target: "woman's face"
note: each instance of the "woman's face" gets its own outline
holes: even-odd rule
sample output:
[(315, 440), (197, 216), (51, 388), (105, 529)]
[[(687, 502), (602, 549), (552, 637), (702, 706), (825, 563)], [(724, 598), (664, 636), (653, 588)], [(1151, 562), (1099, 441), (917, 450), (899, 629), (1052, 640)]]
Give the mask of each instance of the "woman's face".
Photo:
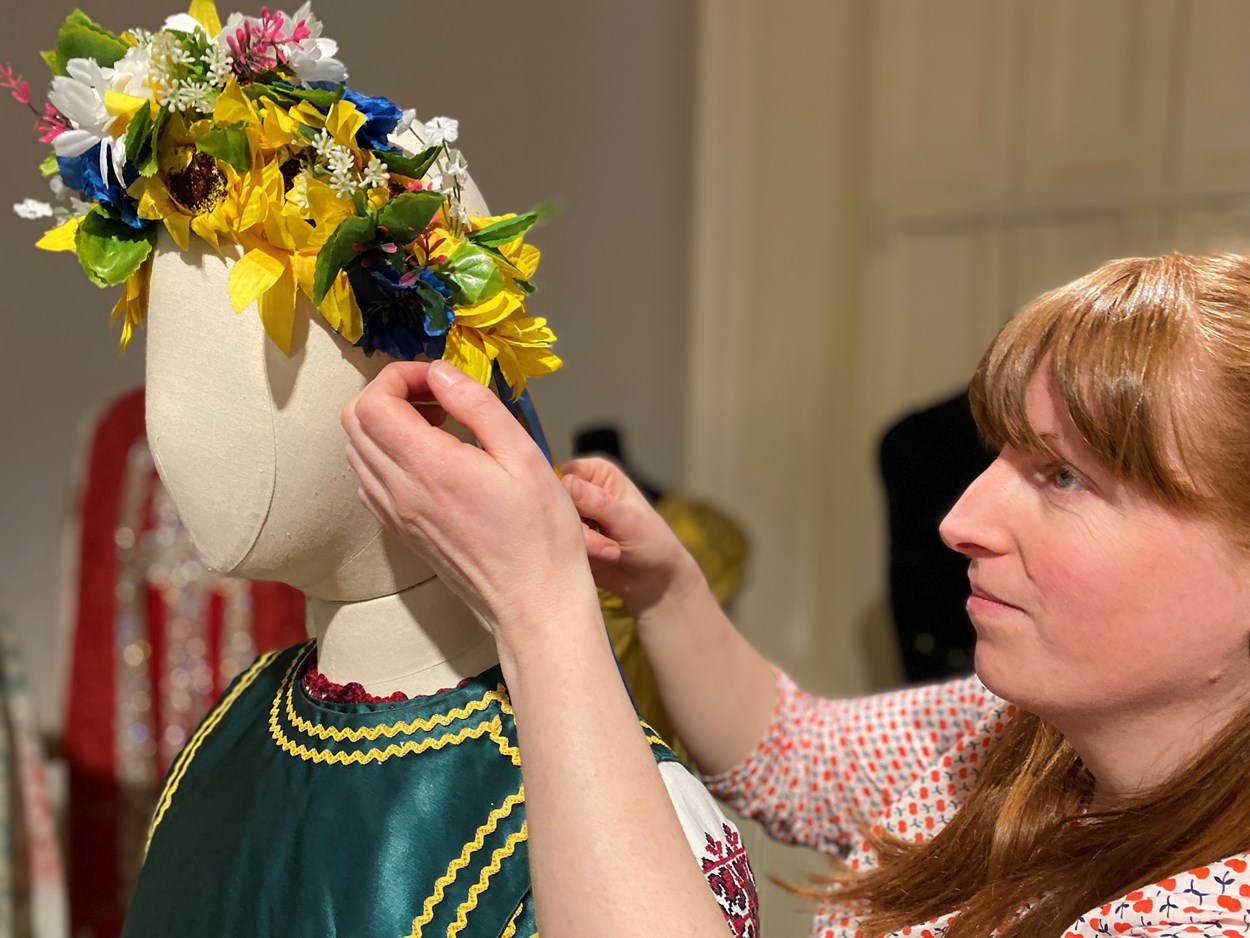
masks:
[(975, 660), (978, 676), (993, 692), (1049, 720), (1066, 733), (1083, 731), (1089, 722), (1189, 730), (1228, 718), (1250, 689), (1250, 555), (1231, 543), (1224, 529), (1211, 520), (1168, 508), (1116, 482), (1093, 458), (1047, 380), (1035, 375), (1025, 396), (1029, 421), (1063, 460), (1008, 447), (968, 489), (940, 525), (945, 544), (969, 557), (971, 592), (967, 607), (977, 633)]

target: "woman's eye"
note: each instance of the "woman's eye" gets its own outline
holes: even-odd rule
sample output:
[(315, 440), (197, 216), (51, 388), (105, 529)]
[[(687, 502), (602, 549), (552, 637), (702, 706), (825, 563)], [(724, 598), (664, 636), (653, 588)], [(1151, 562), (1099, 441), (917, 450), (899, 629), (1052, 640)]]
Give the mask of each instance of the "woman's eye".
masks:
[(1068, 466), (1063, 464), (1056, 464), (1047, 471), (1055, 488), (1065, 491), (1076, 490), (1084, 487), (1084, 483), (1080, 476)]

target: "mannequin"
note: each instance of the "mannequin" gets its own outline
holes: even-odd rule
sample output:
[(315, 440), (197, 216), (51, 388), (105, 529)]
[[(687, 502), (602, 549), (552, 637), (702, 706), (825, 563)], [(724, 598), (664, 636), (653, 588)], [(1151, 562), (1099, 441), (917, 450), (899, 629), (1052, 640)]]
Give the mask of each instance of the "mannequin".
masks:
[[(532, 935), (536, 926), (529, 884), (519, 750), (488, 627), (359, 503), (338, 418), (340, 409), (391, 359), (349, 346), (301, 296), (290, 357), (268, 339), (255, 307), (234, 313), (226, 287), (237, 253), (220, 256), (197, 240), (182, 252), (162, 233), (154, 258), (148, 306), (147, 419), (150, 446), (161, 477), (207, 566), (226, 575), (284, 581), (307, 594), (309, 631), (315, 644), (263, 657), (228, 690), (174, 765), (157, 807), (148, 855), (124, 933), (129, 938), (177, 933), (186, 938), (238, 932), (265, 938), (293, 934)], [(736, 934), (754, 934), (758, 917), (753, 880), (736, 830), (655, 733), (643, 724), (689, 841)], [(377, 699), (402, 691), (405, 703), (318, 706), (299, 686), (312, 661), (323, 677), (336, 684), (357, 683)], [(472, 214), (487, 214), (471, 184), (462, 198)], [(326, 863), (327, 855), (349, 858), (350, 871)]]
[[(149, 441), (157, 469), (207, 566), (224, 575), (285, 581), (308, 596), (309, 628), (318, 643), (318, 669), (333, 682), (357, 681), (378, 697), (400, 690), (412, 696), (451, 686), (497, 662), (489, 633), (473, 613), (440, 583), (425, 564), (384, 530), (356, 499), (356, 483), (344, 457), (345, 439), (338, 422), (338, 411), (391, 359), (347, 346), (301, 296), (295, 345), (289, 358), (269, 341), (254, 309), (236, 315), (226, 298), (230, 263), (197, 240), (183, 253), (162, 237), (153, 264), (147, 342), (147, 420)], [(487, 213), (475, 191), (465, 199), (483, 214)]]
[[(55, 73), (40, 131), (56, 153), (42, 168), (69, 197), (67, 208), (22, 204), (28, 215), (59, 219), (38, 246), (74, 252), (93, 283), (123, 287), (115, 312), (124, 348), (138, 325), (148, 322), (147, 431), (155, 467), (205, 565), (220, 574), (285, 582), (306, 594), (309, 643), (264, 654), (234, 680), (176, 757), (158, 800), (124, 934), (130, 938), (321, 935), (533, 935), (537, 923), (529, 876), (525, 794), (514, 712), (488, 627), (360, 505), (338, 416), (392, 356), (442, 355), (477, 380), (515, 388), (520, 419), (539, 437), (525, 394), (526, 381), (559, 368), (546, 320), (525, 310), (539, 253), (521, 242), (537, 213), (490, 218), (457, 150), (458, 122), (438, 116), (414, 131), (415, 112), (346, 87), (347, 72), (307, 2), (295, 12), (219, 15), (212, 0), (193, 0), (160, 29), (113, 34), (79, 10), (67, 17), (47, 58)], [(756, 934), (755, 890), (737, 832), (658, 735), (639, 721), (695, 857), (737, 934)], [(593, 732), (595, 700), (576, 708)]]

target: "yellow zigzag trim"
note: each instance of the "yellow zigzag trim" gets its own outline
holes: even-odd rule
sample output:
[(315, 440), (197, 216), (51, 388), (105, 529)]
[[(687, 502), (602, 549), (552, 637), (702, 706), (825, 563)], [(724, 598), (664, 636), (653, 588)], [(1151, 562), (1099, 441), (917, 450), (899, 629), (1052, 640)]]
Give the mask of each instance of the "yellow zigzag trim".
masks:
[[(455, 881), (459, 872), (467, 866), (473, 854), (482, 848), (486, 838), (496, 830), (500, 822), (511, 814), (516, 805), (524, 802), (524, 784), (497, 808), (493, 810), (486, 821), (477, 830), (474, 840), (465, 845), (459, 857), (450, 863), (446, 872), (436, 883), (433, 893), (425, 899), (421, 915), (414, 919), (409, 938), (421, 938), (422, 929), (432, 920), (435, 907), (444, 899), (446, 888)], [(492, 863), (497, 871), (498, 867), (497, 858), (493, 854)], [(523, 821), (522, 832), (526, 829)], [(448, 935), (454, 934), (449, 928)], [(515, 845), (510, 852), (515, 850)]]
[(640, 725), (646, 734), (646, 738), (648, 742), (658, 744), (668, 748), (668, 744), (660, 737), (657, 731), (644, 720), (639, 719)]
[[(280, 725), (279, 710), (284, 697), (287, 701), (288, 715), (292, 714), (290, 687), (294, 676), (313, 648), (310, 644), (304, 654), (296, 658), (288, 669), (270, 708), (269, 724), (271, 736), (284, 751), (305, 761), (337, 765), (379, 763), (393, 757), (440, 749), (448, 745), (457, 745), (470, 738), (476, 739), (486, 735), (514, 765), (520, 766), (520, 752), (503, 733), (501, 718), (497, 715), (460, 731), (420, 740), (409, 740), (399, 744), (393, 743), (381, 749), (375, 747), (365, 751), (338, 752), (314, 748), (295, 742), (288, 737)], [(494, 691), (488, 692), (482, 699), (445, 715), (449, 723), (482, 709), (492, 700), (499, 703), (505, 714), (513, 713), (503, 684)], [(368, 728), (362, 734), (371, 740), (380, 735), (393, 736), (405, 723), (397, 726)], [(330, 731), (331, 738), (358, 741), (351, 735), (356, 731), (325, 728)], [(317, 725), (303, 722), (316, 735)], [(375, 731), (373, 736), (367, 736), (369, 728)], [(431, 721), (431, 727), (443, 724)]]
[(207, 717), (176, 759), (170, 773), (149, 829), (145, 850), (145, 857), (156, 831), (172, 801), (174, 795), (194, 756), (206, 737), (218, 724), (238, 698), (254, 681), (261, 671), (283, 652), (279, 650), (262, 655), (238, 680), (233, 690)]
[(292, 667), (283, 682), (283, 689), (279, 691), (280, 696), (284, 691), (287, 720), (298, 730), (310, 736), (323, 740), (358, 742), (362, 740), (375, 741), (381, 737), (392, 738), (398, 734), (410, 735), (419, 731), (425, 732), (446, 727), (456, 720), (463, 719), (487, 709), (492, 702), (498, 702), (506, 714), (511, 714), (510, 702), (502, 685), (460, 708), (426, 719), (419, 718), (409, 721), (350, 729), (342, 729), (313, 723), (299, 716), (294, 709), (293, 697), (296, 671), (311, 653), (311, 647)]
[[(496, 742), (506, 756), (513, 753), (504, 751), (506, 746), (514, 752), (503, 735), (500, 718), (496, 716), (490, 720), (476, 726), (467, 727), (456, 733), (451, 733), (418, 741), (407, 741), (401, 744), (391, 744), (383, 749), (374, 748), (364, 751), (335, 751), (311, 749), (303, 744), (298, 744), (288, 738), (277, 723), (277, 714), (271, 714), (270, 726), (271, 734), (280, 747), (289, 754), (314, 763), (339, 765), (379, 763), (391, 758), (443, 748), (448, 745), (458, 745), (468, 739), (476, 739), (486, 736)], [(519, 766), (519, 752), (511, 760)]]
[(518, 926), (517, 922), (524, 908), (524, 901), (518, 906), (499, 938), (515, 938)]
[(502, 861), (514, 853), (519, 843), (528, 839), (527, 821), (523, 821), (520, 830), (511, 835), (504, 844), (493, 852), (490, 865), (483, 869), (478, 881), (470, 890), (467, 898), (459, 907), (456, 921), (447, 929), (447, 938), (455, 938), (466, 926), (468, 913), (476, 907), (480, 894), (487, 889), (489, 879), (500, 870)]

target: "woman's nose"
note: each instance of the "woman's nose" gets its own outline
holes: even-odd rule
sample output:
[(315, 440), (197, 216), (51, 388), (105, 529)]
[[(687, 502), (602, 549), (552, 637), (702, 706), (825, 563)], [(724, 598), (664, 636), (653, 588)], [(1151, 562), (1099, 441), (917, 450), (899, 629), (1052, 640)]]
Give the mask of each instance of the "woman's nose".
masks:
[(971, 557), (990, 556), (1007, 551), (1006, 508), (1005, 487), (1010, 467), (999, 457), (971, 483), (940, 523), (939, 532), (944, 543), (953, 550)]

